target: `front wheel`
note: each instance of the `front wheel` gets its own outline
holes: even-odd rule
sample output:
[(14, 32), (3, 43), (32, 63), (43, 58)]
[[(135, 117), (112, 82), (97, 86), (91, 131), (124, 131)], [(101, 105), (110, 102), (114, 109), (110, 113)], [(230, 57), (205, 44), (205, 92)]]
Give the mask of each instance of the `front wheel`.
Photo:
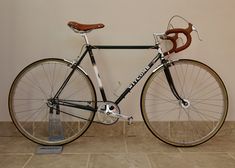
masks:
[(13, 122), (20, 132), (29, 139), (39, 144), (46, 145), (62, 145), (71, 142), (83, 134), (87, 130), (94, 118), (95, 112), (79, 108), (75, 108), (71, 106), (64, 106), (61, 102), (73, 105), (79, 104), (85, 106), (96, 108), (96, 96), (94, 87), (89, 77), (85, 74), (83, 70), (77, 67), (67, 84), (57, 99), (53, 99), (55, 95), (71, 71), (73, 66), (70, 62), (55, 58), (50, 58), (37, 61), (31, 64), (22, 70), (15, 79), (11, 87), (9, 95), (9, 111)]
[(205, 142), (214, 136), (222, 126), (226, 117), (228, 109), (228, 95), (225, 86), (223, 82), (216, 72), (206, 65), (198, 61), (182, 59), (180, 60), (169, 62), (169, 69), (176, 89), (181, 98), (188, 103), (184, 103), (176, 98), (171, 91), (164, 72), (164, 66), (162, 66), (155, 71), (147, 80), (143, 88), (141, 98), (141, 110), (144, 121), (151, 132), (159, 139), (169, 144), (176, 146), (194, 146)]

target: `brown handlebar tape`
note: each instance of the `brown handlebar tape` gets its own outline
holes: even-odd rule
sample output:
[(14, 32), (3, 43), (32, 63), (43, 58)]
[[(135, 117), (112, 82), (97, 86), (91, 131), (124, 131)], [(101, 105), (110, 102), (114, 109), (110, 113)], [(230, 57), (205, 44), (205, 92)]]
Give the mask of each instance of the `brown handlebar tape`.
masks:
[[(176, 53), (181, 51), (189, 47), (191, 43), (192, 39), (191, 35), (189, 34), (193, 31), (192, 26), (193, 26), (190, 22), (188, 28), (185, 29), (181, 28), (177, 28), (171, 29), (166, 31), (165, 33), (167, 36), (168, 37), (166, 39), (171, 41), (173, 43), (173, 47), (169, 51), (164, 53), (164, 55), (169, 55), (169, 54), (174, 52)], [(181, 33), (185, 35), (187, 40), (186, 43), (182, 46), (178, 47), (177, 44), (178, 34), (180, 34)], [(174, 36), (168, 36), (169, 35), (171, 34), (174, 34)]]

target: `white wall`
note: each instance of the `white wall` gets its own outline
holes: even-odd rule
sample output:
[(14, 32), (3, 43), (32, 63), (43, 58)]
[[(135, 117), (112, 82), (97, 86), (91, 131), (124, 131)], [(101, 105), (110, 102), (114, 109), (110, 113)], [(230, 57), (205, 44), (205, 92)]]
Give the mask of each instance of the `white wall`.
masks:
[[(106, 26), (104, 29), (92, 32), (89, 37), (92, 44), (122, 44), (129, 45), (154, 44), (152, 32), (162, 32), (166, 30), (166, 26), (170, 17), (176, 14), (182, 15), (188, 19), (198, 27), (204, 42), (199, 42), (196, 35), (193, 36), (193, 42), (189, 49), (173, 57), (180, 57), (197, 59), (208, 64), (219, 73), (226, 85), (229, 93), (230, 105), (228, 120), (235, 120), (235, 107), (234, 103), (235, 95), (235, 79), (233, 74), (235, 69), (234, 63), (235, 57), (234, 52), (235, 27), (234, 14), (235, 0), (229, 0), (137, 0), (36, 0), (0, 0), (0, 75), (1, 79), (0, 86), (0, 121), (9, 120), (7, 105), (7, 97), (10, 86), (14, 78), (21, 69), (31, 62), (41, 58), (50, 57), (57, 57), (71, 59), (75, 58), (78, 54), (82, 43), (82, 39), (70, 30), (66, 25), (68, 21), (73, 20), (85, 23), (92, 23), (103, 22)], [(107, 51), (96, 51), (96, 56), (102, 78), (109, 96), (114, 99), (114, 97), (111, 91), (116, 88), (119, 80), (122, 84), (120, 90), (124, 89), (137, 75), (151, 58), (153, 51), (118, 51), (111, 50)], [(125, 101), (121, 103), (121, 108), (123, 113), (130, 113), (140, 120), (139, 97), (143, 81)], [(89, 63), (85, 61), (83, 67), (89, 67)]]

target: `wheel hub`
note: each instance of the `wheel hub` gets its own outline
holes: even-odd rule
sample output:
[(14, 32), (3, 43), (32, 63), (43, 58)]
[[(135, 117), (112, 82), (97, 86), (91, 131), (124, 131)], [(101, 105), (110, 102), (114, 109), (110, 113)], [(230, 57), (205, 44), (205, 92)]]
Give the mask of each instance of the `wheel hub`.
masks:
[(186, 109), (190, 107), (190, 103), (189, 100), (185, 99), (182, 100), (184, 101), (180, 101), (180, 103), (181, 107)]

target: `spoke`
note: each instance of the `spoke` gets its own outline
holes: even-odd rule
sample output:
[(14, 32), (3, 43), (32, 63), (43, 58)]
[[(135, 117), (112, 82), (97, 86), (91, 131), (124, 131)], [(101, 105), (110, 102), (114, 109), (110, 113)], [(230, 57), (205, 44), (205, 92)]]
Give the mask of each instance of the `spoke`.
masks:
[[(35, 125), (35, 123), (33, 127), (34, 132), (37, 132), (37, 129), (35, 128), (39, 128), (41, 124), (39, 124), (44, 121), (50, 122), (49, 121), (49, 115), (48, 117), (49, 111), (49, 109), (46, 105), (45, 109), (44, 107), (43, 110), (41, 111), (45, 111), (45, 113), (43, 116), (43, 112), (42, 112), (42, 116), (40, 121), (35, 121), (38, 122), (40, 123)], [(38, 135), (40, 135), (39, 133)], [(43, 129), (43, 126), (42, 127)]]
[(158, 102), (159, 104), (159, 102), (164, 103), (169, 103), (176, 104), (180, 101), (173, 99), (165, 99), (157, 97), (155, 98), (148, 98), (144, 99), (148, 101), (146, 102), (150, 102), (150, 103), (154, 101), (154, 102)]
[[(170, 102), (173, 100), (173, 99), (169, 97), (159, 93), (157, 95), (152, 93), (149, 93), (147, 94), (155, 98), (158, 98), (165, 101)], [(148, 95), (148, 97), (149, 97), (149, 96)], [(161, 96), (161, 97), (160, 98), (160, 96)]]
[(40, 90), (44, 95), (46, 99), (47, 97), (48, 96), (46, 91), (41, 87), (40, 82), (33, 76), (35, 76), (37, 75), (33, 75), (31, 71), (28, 73), (32, 76), (32, 80), (27, 77), (27, 74), (25, 77), (32, 82), (32, 84), (36, 86), (36, 87), (40, 89)]
[(211, 80), (211, 76), (209, 76), (209, 77), (205, 79), (201, 79), (199, 80), (200, 82), (196, 84), (198, 85), (194, 86), (194, 90), (190, 93), (190, 96), (194, 96), (201, 92), (204, 92), (202, 91), (207, 90), (208, 87), (212, 87), (214, 84), (218, 84), (212, 79), (212, 82)]
[[(81, 70), (77, 69), (62, 92), (58, 100), (53, 101), (53, 111), (48, 106), (48, 101), (53, 98), (58, 89), (62, 86), (63, 82), (68, 76), (72, 69), (67, 62), (56, 58), (50, 58), (37, 61), (26, 67), (17, 77), (12, 86), (10, 94), (10, 112), (17, 127), (22, 133), (26, 137), (35, 142), (45, 145), (62, 145), (73, 140), (82, 134), (90, 124), (95, 114), (93, 111), (95, 109), (96, 97), (92, 85), (85, 74)], [(50, 139), (49, 127), (58, 127), (58, 131), (63, 131), (64, 137), (63, 139)], [(55, 104), (59, 101), (64, 101), (66, 106)], [(57, 133), (57, 129), (55, 129), (53, 133), (56, 137), (60, 132)], [(78, 107), (84, 108), (86, 110), (78, 109)], [(56, 121), (50, 120), (52, 116)], [(92, 111), (87, 110), (88, 109), (92, 109)], [(56, 124), (58, 118), (58, 125)]]
[[(24, 128), (25, 127), (24, 124), (25, 126), (28, 122), (29, 120), (29, 123), (32, 122), (36, 121), (33, 119), (36, 118), (40, 113), (40, 112), (44, 110), (47, 106), (42, 105), (39, 109), (26, 118), (27, 119), (23, 121), (22, 127)], [(19, 121), (21, 121), (20, 118)]]
[[(181, 72), (181, 73), (177, 71), (180, 71), (180, 70), (176, 70), (178, 69), (177, 66), (174, 66), (173, 68), (175, 71), (175, 75), (178, 80), (177, 80), (179, 83), (181, 90), (183, 96), (185, 97), (185, 95), (183, 91), (183, 84), (180, 79), (180, 75), (178, 74), (184, 73), (182, 71), (182, 65), (179, 65), (179, 69), (181, 69)], [(175, 82), (174, 83), (175, 85)]]
[[(192, 122), (198, 122), (194, 120), (193, 120), (190, 115), (190, 111), (189, 108), (187, 112), (187, 110), (183, 108), (183, 109), (185, 112), (186, 113), (187, 113), (189, 124), (190, 122), (191, 127), (193, 130), (192, 131), (196, 132), (196, 133), (198, 136), (195, 135), (194, 137), (197, 137), (195, 138), (201, 137), (199, 132), (198, 125), (195, 126), (197, 127), (194, 126)], [(192, 138), (190, 138), (190, 141), (192, 141)], [(191, 135), (190, 133), (189, 135)]]
[[(43, 91), (42, 88), (38, 87), (36, 83), (33, 82), (33, 81), (26, 77), (28, 80), (28, 81), (32, 83), (33, 84), (30, 84), (23, 79), (22, 78), (22, 83), (25, 85), (27, 85), (26, 88), (23, 88), (22, 84), (18, 87), (21, 89), (17, 89), (23, 94), (24, 93), (27, 95), (31, 95), (32, 93), (32, 91), (36, 91), (37, 93), (41, 95), (45, 98), (47, 98), (47, 96), (46, 92)], [(33, 88), (36, 88), (32, 90), (29, 90)]]
[[(161, 76), (166, 74), (162, 70), (156, 71), (156, 75), (152, 76), (145, 86), (142, 101), (142, 112), (146, 120), (148, 127), (155, 136), (168, 143), (178, 146), (192, 146), (200, 144), (206, 141), (215, 134), (221, 125), (221, 123), (224, 119), (224, 111), (227, 106), (226, 95), (226, 91), (221, 83), (219, 78), (205, 65), (193, 60), (180, 60), (172, 63), (172, 66), (169, 67), (176, 89), (181, 97), (189, 101), (190, 102), (189, 107), (185, 107), (177, 100), (175, 100), (168, 85), (164, 85), (166, 80)], [(170, 123), (169, 127), (165, 128), (167, 123)]]
[[(198, 115), (202, 120), (201, 122), (205, 124), (202, 124), (206, 126), (208, 130), (212, 130), (211, 126), (207, 123), (210, 122), (214, 122), (209, 120), (204, 120), (204, 119), (208, 118), (200, 112), (195, 108), (192, 108), (195, 110), (190, 109), (191, 112), (194, 112), (198, 114)], [(207, 135), (209, 133), (208, 131)]]
[[(78, 90), (78, 89), (67, 95), (66, 95), (64, 99), (66, 99), (70, 98), (79, 93), (86, 91), (85, 88), (88, 88), (88, 86), (84, 86), (83, 88)], [(87, 96), (86, 94), (85, 96)], [(82, 96), (81, 95), (81, 97), (82, 97)]]
[[(165, 104), (169, 103), (169, 101), (161, 101), (157, 100), (159, 101), (153, 99), (155, 103), (150, 103), (152, 104), (145, 103), (145, 105), (149, 107), (154, 106), (158, 106), (160, 102), (161, 106)], [(171, 103), (173, 104), (178, 104), (178, 101), (172, 100)], [(174, 103), (174, 102), (175, 102), (176, 103)]]
[(31, 99), (27, 98), (15, 98), (14, 101), (26, 101), (24, 100), (31, 101), (44, 101), (42, 102), (46, 101), (46, 99), (38, 98), (31, 98), (33, 99), (29, 98)]
[(178, 120), (180, 121), (182, 110), (182, 108), (180, 108), (178, 115)]
[[(159, 90), (159, 87), (170, 93), (172, 93), (170, 89), (169, 90), (169, 86), (167, 83), (166, 85), (165, 80), (163, 80), (160, 78), (161, 79), (160, 82), (157, 82), (153, 80), (153, 85), (154, 83), (157, 87), (157, 90), (155, 91)], [(164, 83), (163, 84), (165, 83), (165, 85), (165, 86), (160, 83)], [(156, 89), (154, 89), (151, 87), (154, 91)], [(167, 86), (168, 86), (168, 87), (167, 88)]]
[[(70, 129), (70, 133), (72, 132), (72, 135), (76, 135), (78, 131), (74, 130), (72, 127), (74, 125), (72, 124), (72, 126), (69, 125), (69, 123), (66, 122), (65, 120), (63, 123), (66, 125), (65, 127), (67, 128), (69, 128), (69, 130), (66, 129), (67, 132), (66, 133), (68, 133)], [(60, 109), (60, 112), (61, 112), (64, 114)], [(79, 122), (76, 123), (79, 124)], [(73, 122), (75, 122), (73, 121)], [(66, 126), (67, 126), (67, 127)], [(78, 128), (78, 127), (77, 128)]]
[[(204, 116), (204, 119), (208, 119), (210, 122), (212, 118), (213, 119), (217, 121), (220, 119), (218, 118), (217, 118), (211, 115), (204, 113), (200, 112), (204, 109), (199, 109), (191, 105), (192, 109), (191, 107), (191, 111), (197, 114), (199, 114), (197, 115), (201, 117), (202, 120)], [(220, 114), (219, 112), (210, 111), (208, 110), (204, 110), (207, 112), (215, 113), (219, 113)]]
[[(196, 86), (198, 79), (199, 81), (199, 76), (201, 72), (201, 67), (199, 67), (199, 69), (196, 75), (196, 77), (194, 81), (192, 81), (192, 85), (191, 89), (189, 93), (189, 97), (191, 97), (193, 90), (194, 92), (195, 84)], [(195, 66), (193, 66), (193, 69), (195, 69)]]
[(156, 111), (149, 111), (149, 114), (151, 114), (155, 113), (154, 115), (148, 116), (149, 119), (154, 117), (155, 119), (156, 117), (155, 116), (159, 115), (159, 117), (157, 117), (157, 119), (162, 119), (160, 117), (164, 115), (164, 116), (168, 116), (166, 115), (170, 113), (174, 110), (176, 110), (180, 109), (180, 107), (176, 108), (177, 107), (174, 107), (170, 109), (165, 111), (158, 112), (156, 113)]
[(27, 110), (16, 111), (14, 112), (18, 114), (23, 113), (27, 113), (31, 112), (36, 111), (41, 108), (44, 104), (42, 105), (38, 108), (27, 109)]
[(46, 72), (45, 68), (43, 64), (41, 64), (41, 66), (42, 68), (48, 83), (50, 87), (50, 95), (48, 96), (52, 97), (53, 91), (53, 85), (49, 77), (49, 76), (51, 76), (47, 74), (49, 73), (50, 74), (50, 69), (49, 67), (48, 70), (49, 71), (48, 73)]

